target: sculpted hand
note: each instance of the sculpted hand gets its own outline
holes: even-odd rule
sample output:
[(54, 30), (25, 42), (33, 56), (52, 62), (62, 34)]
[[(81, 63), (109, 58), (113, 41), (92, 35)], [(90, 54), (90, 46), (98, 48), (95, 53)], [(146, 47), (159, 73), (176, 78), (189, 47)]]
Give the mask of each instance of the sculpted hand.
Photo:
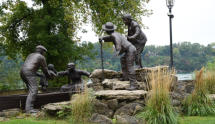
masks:
[(135, 38), (127, 36), (127, 40), (133, 40)]
[(114, 55), (115, 56), (119, 56), (120, 51), (116, 51)]
[(101, 37), (99, 37), (99, 42), (102, 43), (103, 38)]
[(50, 70), (49, 71), (49, 75), (50, 73), (49, 78), (52, 79), (55, 77), (57, 77), (57, 74)]

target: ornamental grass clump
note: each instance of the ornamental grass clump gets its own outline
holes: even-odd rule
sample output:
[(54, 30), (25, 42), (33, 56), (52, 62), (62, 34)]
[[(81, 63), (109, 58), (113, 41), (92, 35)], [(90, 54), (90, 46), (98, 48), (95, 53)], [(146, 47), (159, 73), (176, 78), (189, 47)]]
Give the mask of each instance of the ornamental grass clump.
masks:
[(208, 91), (209, 94), (215, 94), (215, 71), (209, 70), (208, 69), (205, 73), (204, 78), (205, 83), (206, 81), (206, 87)]
[(173, 78), (174, 76), (171, 75), (176, 74), (172, 71), (171, 73), (169, 70), (162, 70), (162, 72), (159, 68), (158, 71), (153, 71), (150, 76), (151, 81), (149, 82), (150, 86), (152, 89), (150, 93), (149, 98), (146, 104), (145, 110), (136, 116), (143, 118), (147, 123), (148, 124), (177, 124), (178, 122), (177, 113), (174, 111), (169, 94), (170, 92), (170, 88), (172, 84)]
[(77, 94), (73, 97), (75, 98), (71, 100), (71, 105), (72, 109), (71, 114), (72, 121), (75, 123), (81, 123), (86, 124), (89, 119), (89, 116), (90, 118), (93, 110), (93, 103), (94, 97), (92, 91), (90, 91), (90, 89), (85, 88), (85, 92), (78, 94)]
[(186, 115), (193, 116), (203, 116), (215, 114), (215, 105), (213, 101), (208, 97), (208, 91), (207, 87), (208, 85), (209, 79), (206, 75), (207, 79), (208, 80), (205, 80), (204, 73), (204, 69), (203, 67), (200, 71), (196, 72), (195, 85), (195, 87), (191, 95), (186, 98), (183, 105), (183, 111)]

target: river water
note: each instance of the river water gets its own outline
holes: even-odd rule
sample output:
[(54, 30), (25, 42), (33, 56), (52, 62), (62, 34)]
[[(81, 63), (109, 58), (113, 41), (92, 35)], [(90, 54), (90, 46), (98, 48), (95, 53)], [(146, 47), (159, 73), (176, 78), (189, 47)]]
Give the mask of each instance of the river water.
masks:
[(194, 74), (193, 73), (189, 73), (187, 74), (176, 74), (176, 75), (178, 78), (178, 80), (193, 80), (194, 78)]

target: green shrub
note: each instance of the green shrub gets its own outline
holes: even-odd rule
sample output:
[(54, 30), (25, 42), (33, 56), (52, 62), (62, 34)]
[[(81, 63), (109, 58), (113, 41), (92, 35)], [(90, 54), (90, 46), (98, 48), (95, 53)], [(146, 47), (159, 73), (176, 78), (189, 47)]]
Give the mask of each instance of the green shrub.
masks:
[(171, 76), (172, 72), (168, 72), (167, 70), (162, 71), (159, 69), (158, 68), (158, 72), (152, 72), (151, 76), (150, 77), (151, 80), (149, 84), (150, 84), (152, 89), (150, 93), (149, 98), (146, 105), (145, 110), (137, 115), (137, 117), (140, 117), (144, 119), (147, 123), (148, 124), (177, 124), (178, 122), (178, 118), (176, 113), (173, 109), (173, 107), (171, 104), (171, 102), (169, 94), (170, 87), (173, 80), (173, 77)]
[(61, 119), (68, 118), (66, 117), (71, 116), (71, 112), (72, 106), (70, 105), (66, 105), (62, 106), (63, 108), (63, 109), (57, 112), (57, 117)]
[(198, 72), (196, 72), (195, 86), (194, 90), (191, 95), (186, 98), (183, 105), (183, 111), (186, 115), (193, 116), (204, 116), (208, 115), (215, 114), (215, 106), (214, 102), (210, 99), (208, 97), (208, 91), (207, 86), (208, 81), (206, 81), (203, 74), (204, 74), (204, 68), (203, 68)]

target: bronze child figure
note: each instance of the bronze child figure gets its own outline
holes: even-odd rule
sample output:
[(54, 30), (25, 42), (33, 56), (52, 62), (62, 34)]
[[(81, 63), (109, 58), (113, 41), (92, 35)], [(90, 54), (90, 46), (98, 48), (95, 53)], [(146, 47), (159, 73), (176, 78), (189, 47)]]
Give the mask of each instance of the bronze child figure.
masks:
[[(48, 86), (48, 80), (52, 78), (45, 78), (47, 77), (43, 74), (39, 73), (37, 73), (37, 75), (40, 79), (40, 83), (39, 84), (41, 85), (42, 89), (42, 91), (46, 91), (46, 90)], [(57, 72), (53, 64), (48, 64), (48, 68), (49, 72), (54, 73), (54, 75), (57, 75)]]
[(123, 36), (119, 33), (115, 31), (116, 27), (116, 26), (112, 24), (114, 23), (108, 22), (106, 24), (102, 26), (103, 30), (108, 34), (108, 36), (104, 36), (99, 38), (100, 43), (102, 43), (103, 39), (106, 42), (113, 42), (114, 46), (115, 46), (116, 54), (118, 55), (122, 55), (122, 57), (120, 59), (121, 66), (123, 74), (123, 78), (120, 80), (129, 80), (130, 82), (130, 88), (127, 89), (129, 90), (133, 90), (137, 89), (138, 85), (137, 85), (135, 73), (134, 66), (134, 62), (135, 58), (134, 57), (136, 53), (136, 48)]

